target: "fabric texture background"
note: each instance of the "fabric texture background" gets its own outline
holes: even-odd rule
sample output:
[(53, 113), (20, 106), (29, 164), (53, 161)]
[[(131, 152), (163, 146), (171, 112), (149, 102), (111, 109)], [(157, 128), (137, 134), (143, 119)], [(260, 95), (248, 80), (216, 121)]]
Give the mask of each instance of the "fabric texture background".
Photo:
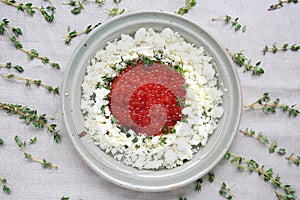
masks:
[[(0, 136), (4, 141), (4, 145), (0, 147), (0, 176), (5, 177), (12, 192), (8, 196), (0, 190), (0, 199), (8, 200), (17, 199), (45, 199), (49, 200), (60, 199), (63, 195), (73, 200), (83, 200), (106, 199), (112, 200), (135, 199), (143, 200), (158, 199), (178, 199), (181, 195), (189, 200), (196, 199), (224, 199), (219, 194), (220, 185), (204, 181), (201, 192), (195, 192), (195, 183), (175, 190), (157, 193), (148, 193), (132, 191), (118, 187), (95, 174), (80, 158), (72, 144), (63, 126), (62, 118), (61, 97), (52, 95), (42, 88), (37, 89), (33, 84), (29, 89), (24, 83), (0, 79), (0, 102), (23, 104), (54, 118), (63, 136), (60, 145), (54, 142), (51, 135), (44, 130), (39, 130), (27, 126), (15, 116), (0, 111)], [(275, 43), (281, 46), (283, 43), (300, 44), (300, 4), (286, 4), (280, 10), (268, 11), (270, 5), (279, 1), (275, 0), (264, 1), (232, 0), (225, 1), (219, 0), (202, 0), (184, 16), (201, 25), (219, 40), (224, 46), (234, 52), (243, 50), (246, 56), (254, 63), (261, 61), (261, 67), (265, 69), (265, 73), (259, 77), (251, 75), (251, 72), (244, 73), (243, 68), (233, 65), (238, 72), (242, 88), (244, 105), (248, 105), (253, 102), (265, 92), (269, 92), (273, 99), (279, 97), (282, 103), (289, 105), (300, 104), (300, 52), (288, 52), (267, 53), (264, 57), (262, 50), (265, 45), (271, 46)], [(69, 45), (64, 44), (64, 37), (68, 32), (68, 28), (79, 31), (84, 29), (90, 24), (108, 21), (107, 9), (115, 7), (125, 8), (126, 12), (141, 10), (161, 10), (174, 12), (184, 5), (185, 0), (162, 0), (158, 1), (150, 0), (123, 0), (117, 5), (111, 0), (107, 0), (103, 6), (97, 6), (92, 0), (85, 4), (81, 14), (75, 16), (70, 13), (71, 7), (54, 0), (53, 4), (56, 8), (54, 23), (47, 23), (39, 12), (33, 16), (0, 2), (0, 20), (7, 18), (12, 26), (20, 27), (24, 32), (19, 38), (25, 49), (35, 49), (41, 54), (60, 64), (62, 69), (56, 70), (36, 59), (30, 61), (26, 55), (14, 47), (5, 35), (0, 35), (0, 63), (10, 62), (24, 66), (25, 72), (17, 76), (39, 79), (50, 85), (62, 87), (62, 82), (66, 65), (77, 45), (84, 39), (85, 35), (74, 38)], [(275, 140), (290, 153), (300, 154), (300, 131), (299, 118), (288, 117), (286, 113), (279, 111), (275, 114), (266, 114), (260, 111), (251, 111), (244, 108), (240, 129), (252, 128), (258, 132), (261, 132), (271, 140)], [(293, 165), (289, 166), (288, 161), (276, 154), (269, 154), (267, 146), (238, 132), (229, 150), (248, 159), (253, 159), (267, 168), (273, 168), (275, 177), (279, 173), (282, 183), (289, 184), (295, 188), (298, 196), (300, 192), (299, 173), (299, 168)], [(237, 199), (249, 200), (254, 199), (276, 199), (273, 187), (256, 174), (238, 171), (230, 162), (222, 160), (212, 171), (220, 181), (225, 181)], [(24, 141), (37, 136), (38, 140), (36, 144), (27, 146), (27, 150), (34, 156), (38, 158), (44, 158), (58, 165), (58, 170), (44, 169), (39, 164), (27, 161), (13, 139), (15, 135), (19, 135)], [(239, 23), (247, 26), (246, 32), (238, 31), (223, 21), (212, 21), (212, 18), (226, 14), (239, 18)], [(48, 5), (46, 1), (31, 1), (36, 5)], [(0, 74), (8, 74), (12, 72), (1, 68)]]

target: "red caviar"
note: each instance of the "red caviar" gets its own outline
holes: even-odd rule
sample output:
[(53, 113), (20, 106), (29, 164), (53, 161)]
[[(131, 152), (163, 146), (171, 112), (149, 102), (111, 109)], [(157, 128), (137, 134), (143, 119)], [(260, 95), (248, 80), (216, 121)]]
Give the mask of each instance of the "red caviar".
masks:
[(118, 75), (111, 85), (110, 102), (110, 109), (112, 113), (122, 127), (129, 128), (139, 134), (145, 134), (148, 136), (160, 134), (169, 130), (180, 120), (182, 116), (181, 111), (182, 107), (178, 103), (177, 99), (183, 99), (186, 93), (186, 92), (183, 88), (185, 81), (181, 74), (175, 70), (171, 70), (161, 63), (159, 62), (152, 63), (151, 65), (145, 66), (142, 61), (138, 61), (134, 66), (130, 66), (124, 71)]

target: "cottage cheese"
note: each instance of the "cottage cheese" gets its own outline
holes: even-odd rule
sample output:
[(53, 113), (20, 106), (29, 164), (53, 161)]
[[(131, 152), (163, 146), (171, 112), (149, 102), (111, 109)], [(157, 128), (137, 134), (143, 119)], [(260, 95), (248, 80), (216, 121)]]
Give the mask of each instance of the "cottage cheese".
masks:
[[(122, 34), (119, 40), (115, 40), (108, 43), (105, 48), (98, 51), (87, 68), (87, 72), (82, 85), (82, 96), (81, 107), (85, 120), (85, 126), (94, 142), (97, 145), (105, 152), (112, 155), (115, 159), (127, 165), (140, 169), (158, 169), (165, 168), (169, 169), (181, 165), (186, 161), (192, 159), (193, 155), (197, 152), (200, 146), (204, 146), (207, 142), (209, 135), (212, 134), (217, 126), (218, 121), (222, 116), (224, 111), (221, 105), (223, 92), (217, 87), (216, 73), (212, 65), (212, 58), (206, 55), (202, 47), (198, 48), (192, 44), (188, 43), (176, 32), (168, 28), (166, 28), (159, 33), (150, 28), (148, 29), (142, 28), (136, 31), (133, 37), (126, 34)], [(147, 137), (144, 135), (140, 135), (131, 130), (124, 131), (116, 122), (110, 111), (108, 104), (107, 96), (111, 92), (107, 81), (102, 77), (108, 77), (112, 79), (118, 75), (126, 66), (126, 61), (140, 58), (141, 56), (156, 60), (166, 64), (180, 65), (184, 72), (182, 74), (185, 80), (186, 92), (185, 104), (190, 106), (185, 106), (181, 113), (187, 116), (184, 120), (178, 121), (174, 128), (177, 132), (164, 135)]]

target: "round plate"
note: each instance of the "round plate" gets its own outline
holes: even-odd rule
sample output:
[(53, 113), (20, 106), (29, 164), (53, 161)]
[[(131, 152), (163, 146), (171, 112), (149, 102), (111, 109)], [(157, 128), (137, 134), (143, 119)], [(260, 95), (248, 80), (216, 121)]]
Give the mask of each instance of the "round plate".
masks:
[[(227, 55), (224, 48), (206, 31), (203, 28), (181, 16), (161, 11), (141, 11), (115, 17), (101, 25), (87, 36), (86, 40), (82, 42), (74, 53), (66, 69), (63, 90), (63, 97), (62, 101), (64, 122), (71, 139), (76, 149), (82, 158), (91, 169), (108, 180), (120, 186), (134, 190), (155, 192), (169, 190), (181, 187), (194, 181), (208, 173), (222, 158), (228, 149), (237, 131), (240, 120), (242, 107), (241, 90), (238, 78), (236, 72), (232, 67), (231, 59)], [(219, 75), (218, 78), (219, 86), (224, 92), (223, 100), (224, 114), (220, 120), (214, 134), (209, 137), (207, 145), (200, 150), (190, 161), (186, 162), (181, 166), (172, 169), (150, 170), (139, 170), (123, 164), (104, 152), (94, 144), (89, 135), (80, 138), (78, 134), (85, 130), (83, 115), (80, 108), (81, 96), (81, 85), (90, 59), (94, 57), (97, 51), (105, 47), (107, 42), (120, 38), (120, 34), (132, 34), (141, 27), (150, 28), (159, 31), (167, 27), (179, 33), (186, 41), (191, 43), (198, 47), (203, 46), (207, 54), (211, 56), (215, 65), (215, 69)]]

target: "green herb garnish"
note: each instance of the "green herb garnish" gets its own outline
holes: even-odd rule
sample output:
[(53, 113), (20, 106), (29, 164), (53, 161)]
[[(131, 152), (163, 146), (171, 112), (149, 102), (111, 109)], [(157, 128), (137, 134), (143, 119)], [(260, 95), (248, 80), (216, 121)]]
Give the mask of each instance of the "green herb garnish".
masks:
[(290, 105), (280, 104), (280, 99), (278, 98), (272, 101), (270, 97), (268, 92), (265, 92), (262, 97), (258, 99), (255, 102), (245, 107), (249, 108), (253, 110), (258, 109), (264, 111), (262, 112), (271, 113), (276, 113), (277, 109), (281, 109), (283, 112), (287, 112), (290, 117), (297, 117), (300, 112), (300, 111), (295, 108), (296, 104), (289, 106)]
[(261, 63), (259, 60), (254, 66), (251, 62), (251, 60), (246, 57), (243, 53), (243, 51), (242, 51), (235, 53), (230, 52), (228, 49), (226, 49), (228, 53), (231, 57), (234, 62), (241, 67), (244, 66), (244, 72), (251, 71), (252, 71), (252, 75), (256, 75), (258, 76), (264, 73), (264, 71), (263, 69), (259, 67)]
[(295, 51), (299, 51), (300, 49), (300, 45), (295, 44), (291, 45), (290, 45), (287, 43), (286, 43), (281, 46), (277, 46), (275, 42), (270, 48), (267, 44), (263, 49), (263, 53), (264, 55), (268, 52), (273, 52), (274, 54), (278, 52), (279, 50), (284, 51), (289, 51), (287, 50)]

